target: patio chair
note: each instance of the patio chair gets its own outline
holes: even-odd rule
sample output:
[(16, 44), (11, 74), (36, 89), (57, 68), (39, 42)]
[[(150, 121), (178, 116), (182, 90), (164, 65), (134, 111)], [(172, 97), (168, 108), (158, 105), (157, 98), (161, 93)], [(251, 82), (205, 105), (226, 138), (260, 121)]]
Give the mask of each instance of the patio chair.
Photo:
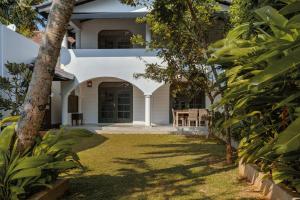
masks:
[[(172, 108), (173, 123), (173, 127), (179, 126), (179, 124), (176, 124), (176, 111)], [(184, 116), (179, 116), (178, 121), (178, 123), (181, 122), (181, 126), (185, 126), (186, 123), (185, 122), (186, 120)]]
[(189, 109), (188, 123), (189, 127), (191, 126), (191, 122), (195, 122), (196, 127), (200, 126), (199, 125), (198, 113), (198, 109)]

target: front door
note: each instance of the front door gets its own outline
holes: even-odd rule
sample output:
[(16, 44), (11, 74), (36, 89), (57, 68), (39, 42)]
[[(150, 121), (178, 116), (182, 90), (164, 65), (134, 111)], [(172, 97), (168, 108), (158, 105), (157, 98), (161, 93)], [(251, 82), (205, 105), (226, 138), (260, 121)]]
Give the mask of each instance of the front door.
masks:
[(131, 84), (124, 82), (120, 83), (103, 83), (99, 85), (99, 115), (98, 113), (99, 119), (99, 123), (128, 123), (132, 122), (132, 91), (133, 89)]

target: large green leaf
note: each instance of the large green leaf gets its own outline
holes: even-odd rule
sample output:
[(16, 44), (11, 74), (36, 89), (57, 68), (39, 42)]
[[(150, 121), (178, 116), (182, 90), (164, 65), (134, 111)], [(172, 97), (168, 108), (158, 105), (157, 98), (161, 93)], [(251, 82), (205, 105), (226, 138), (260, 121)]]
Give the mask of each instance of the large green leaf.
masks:
[(298, 64), (299, 66), (300, 62), (300, 56), (299, 58), (300, 52), (300, 48), (295, 49), (297, 50), (291, 51), (290, 50), (289, 54), (282, 58), (269, 63), (269, 66), (263, 71), (256, 76), (251, 79), (250, 82), (255, 85), (258, 85), (271, 80), (285, 73), (294, 68), (294, 70)]
[(12, 117), (7, 117), (0, 121), (0, 127), (1, 127), (8, 123), (18, 122), (18, 121), (20, 117), (18, 116), (10, 116)]
[(296, 1), (284, 7), (280, 10), (280, 12), (282, 15), (286, 15), (298, 12), (300, 11), (300, 2), (298, 1)]
[(41, 169), (39, 168), (31, 168), (27, 169), (21, 170), (15, 174), (11, 177), (11, 180), (15, 180), (24, 178), (33, 177), (37, 177), (41, 176)]
[(26, 158), (19, 161), (13, 171), (16, 171), (24, 169), (31, 168), (40, 167), (46, 164), (52, 160), (50, 156), (46, 155), (44, 155), (40, 156), (26, 157)]
[(2, 150), (4, 152), (9, 151), (7, 150), (11, 147), (12, 143), (12, 140), (15, 134), (15, 125), (12, 125), (7, 127), (1, 132), (0, 137), (0, 150)]
[(276, 105), (275, 104), (273, 110), (275, 110), (281, 107), (285, 106), (289, 103), (299, 98), (300, 96), (300, 92), (293, 94), (288, 97), (280, 102)]
[(48, 164), (44, 166), (44, 169), (57, 169), (61, 170), (70, 169), (76, 168), (78, 166), (75, 162), (71, 161), (56, 161), (58, 162), (53, 162)]
[(296, 119), (286, 130), (279, 134), (278, 140), (275, 147), (277, 153), (280, 154), (292, 152), (300, 149), (300, 117)]
[(263, 21), (273, 25), (277, 26), (281, 28), (285, 28), (285, 27), (288, 22), (288, 20), (275, 9), (270, 6), (266, 6), (261, 8), (255, 11), (258, 16), (260, 16)]

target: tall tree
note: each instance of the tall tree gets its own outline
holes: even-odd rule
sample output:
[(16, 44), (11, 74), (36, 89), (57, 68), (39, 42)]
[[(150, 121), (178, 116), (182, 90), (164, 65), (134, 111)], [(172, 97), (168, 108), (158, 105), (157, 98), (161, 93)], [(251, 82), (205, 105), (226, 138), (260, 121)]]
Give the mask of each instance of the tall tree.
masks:
[(0, 77), (0, 90), (2, 94), (1, 96), (0, 94), (0, 110), (9, 111), (11, 112), (11, 115), (19, 115), (20, 113), (21, 106), (23, 105), (24, 101), (28, 88), (31, 77), (32, 72), (29, 67), (28, 65), (24, 64), (10, 63), (6, 63), (6, 68), (8, 72), (8, 76), (6, 77)]
[[(151, 12), (144, 18), (138, 21), (142, 23), (146, 23), (150, 26), (152, 34), (152, 42), (145, 44), (141, 36), (134, 36), (133, 42), (141, 44), (147, 45), (152, 49), (158, 50), (158, 56), (162, 58), (167, 64), (167, 66), (162, 66), (156, 63), (148, 64), (145, 74), (137, 74), (138, 77), (141, 76), (159, 81), (164, 81), (174, 85), (179, 89), (185, 90), (185, 87), (181, 87), (182, 83), (181, 76), (191, 87), (190, 96), (200, 90), (204, 91), (213, 105), (216, 96), (222, 94), (222, 89), (221, 85), (217, 84), (216, 79), (218, 76), (217, 70), (212, 66), (207, 66), (207, 49), (210, 43), (218, 39), (223, 38), (226, 27), (226, 16), (219, 12), (219, 4), (214, 0), (198, 0), (194, 1), (190, 0), (157, 0), (149, 4), (145, 1), (123, 0), (131, 5), (144, 4), (151, 6)], [(232, 152), (230, 130), (228, 129), (226, 134), (228, 137), (227, 141), (228, 163), (232, 163)]]
[(19, 140), (19, 150), (22, 151), (34, 144), (35, 137), (38, 133), (44, 117), (46, 107), (51, 91), (52, 82), (61, 47), (62, 41), (67, 29), (68, 24), (73, 11), (75, 0), (53, 0), (46, 30), (43, 39), (34, 68), (33, 74), (21, 114), (21, 117), (18, 126), (17, 132)]

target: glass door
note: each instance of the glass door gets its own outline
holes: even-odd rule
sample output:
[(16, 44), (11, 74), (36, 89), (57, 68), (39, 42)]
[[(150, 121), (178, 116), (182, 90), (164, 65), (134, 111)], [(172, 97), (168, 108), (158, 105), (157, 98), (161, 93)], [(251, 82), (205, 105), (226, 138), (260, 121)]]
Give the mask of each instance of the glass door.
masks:
[(99, 96), (99, 122), (102, 123), (110, 123), (114, 122), (116, 117), (115, 114), (115, 92), (113, 91), (105, 90), (101, 90)]
[(130, 122), (132, 117), (131, 118), (132, 111), (131, 113), (132, 108), (131, 95), (130, 91), (122, 91), (117, 94), (118, 103), (117, 101), (117, 117), (118, 117), (117, 121), (121, 123), (126, 123)]
[(133, 119), (133, 113), (132, 115), (133, 109), (132, 101), (133, 95), (133, 88), (131, 84), (127, 83), (102, 83), (99, 87), (99, 114), (98, 112), (99, 120), (98, 118), (99, 123), (131, 123)]

